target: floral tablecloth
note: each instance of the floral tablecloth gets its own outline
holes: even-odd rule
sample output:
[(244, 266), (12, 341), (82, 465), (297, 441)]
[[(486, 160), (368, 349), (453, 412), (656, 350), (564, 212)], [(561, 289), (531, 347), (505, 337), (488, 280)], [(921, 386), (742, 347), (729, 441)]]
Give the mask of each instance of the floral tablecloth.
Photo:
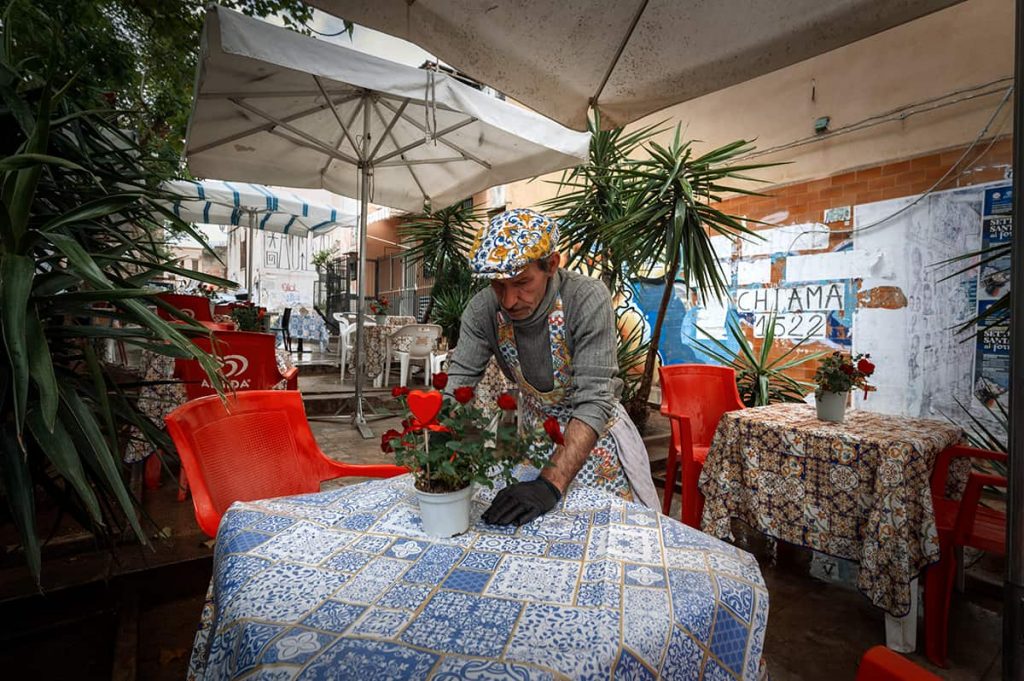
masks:
[(479, 488), (474, 499), (471, 528), (466, 534), (442, 541), (423, 535), (410, 475), (307, 495), (233, 505), (225, 515), (218, 534), (211, 587), (190, 662), (189, 679), (444, 679), (610, 679), (757, 679), (768, 615), (768, 594), (753, 556), (642, 506), (590, 488), (574, 486), (556, 510), (520, 528), (489, 526), (479, 520), (495, 491)]
[[(718, 425), (699, 483), (706, 499), (702, 521), (704, 532), (732, 540), (731, 519), (736, 518), (773, 537), (835, 556), (859, 562), (858, 587), (875, 604), (898, 618), (907, 614), (910, 606), (910, 582), (929, 564), (940, 558), (929, 480), (938, 452), (962, 439), (962, 429), (946, 422), (890, 416), (860, 410), (848, 412), (842, 425), (817, 420), (814, 407), (803, 404), (778, 404), (726, 413)], [(952, 472), (962, 485), (966, 469)]]
[[(321, 352), (326, 352), (330, 336), (330, 332), (324, 321), (318, 314), (312, 313), (303, 314), (297, 311), (293, 311), (289, 323), (289, 333), (293, 341), (301, 339), (317, 341)], [(278, 343), (282, 342), (282, 334), (278, 330), (277, 335)], [(280, 317), (275, 322), (276, 326), (280, 324)]]
[[(363, 330), (364, 336), (364, 364), (367, 380), (373, 380), (383, 372), (385, 364), (389, 338), (395, 331), (403, 326), (416, 323), (416, 318), (412, 316), (394, 316), (386, 316), (384, 324), (378, 324), (371, 326), (364, 326)], [(348, 356), (349, 370), (354, 374), (355, 368), (356, 352), (349, 352)], [(353, 343), (355, 343), (355, 332), (353, 331)], [(399, 347), (394, 349), (404, 350), (406, 348)]]

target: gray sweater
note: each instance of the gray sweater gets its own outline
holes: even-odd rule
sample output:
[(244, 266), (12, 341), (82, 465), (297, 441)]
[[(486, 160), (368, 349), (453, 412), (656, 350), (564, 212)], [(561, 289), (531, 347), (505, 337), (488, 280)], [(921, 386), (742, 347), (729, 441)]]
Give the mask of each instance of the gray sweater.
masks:
[[(559, 292), (562, 298), (575, 389), (571, 398), (573, 417), (587, 424), (601, 436), (614, 414), (623, 383), (617, 376), (617, 333), (610, 294), (602, 282), (578, 273), (559, 269), (550, 281), (543, 301), (529, 318), (513, 322), (520, 363), (525, 379), (537, 389), (547, 392), (553, 388), (553, 371), (547, 317)], [(498, 349), (496, 314), (500, 305), (489, 286), (471, 299), (462, 316), (459, 341), (449, 364), (449, 391), (464, 385), (476, 386), (493, 354), (506, 377), (513, 378)]]

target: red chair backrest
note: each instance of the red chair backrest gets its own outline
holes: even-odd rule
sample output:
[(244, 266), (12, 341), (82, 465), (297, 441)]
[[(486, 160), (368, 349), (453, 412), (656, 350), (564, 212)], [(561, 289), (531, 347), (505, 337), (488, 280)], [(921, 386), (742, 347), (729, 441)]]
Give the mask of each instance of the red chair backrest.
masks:
[(165, 417), (168, 432), (175, 444), (190, 484), (197, 519), (202, 530), (211, 537), (215, 536), (223, 514), (232, 503), (299, 494), (317, 492), (321, 481), (346, 476), (389, 477), (406, 473), (406, 469), (391, 465), (355, 465), (329, 460), (320, 450), (310, 429), (300, 394), (296, 391), (251, 391), (228, 395), (225, 401), (215, 395), (188, 402)]
[[(211, 302), (207, 297), (181, 294), (163, 293), (156, 296), (197, 321), (213, 322)], [(163, 320), (177, 320), (177, 318), (158, 306), (157, 313)]]
[[(276, 339), (273, 334), (253, 332), (231, 331), (213, 331), (215, 344), (206, 336), (196, 336), (192, 340), (198, 347), (210, 354), (216, 354), (221, 364), (226, 389), (238, 391), (271, 389), (283, 379), (277, 364), (275, 351)], [(176, 359), (175, 374), (184, 382), (186, 394), (190, 400), (215, 394), (215, 389), (210, 386), (209, 378), (197, 360)]]
[(709, 446), (723, 413), (744, 408), (735, 380), (735, 372), (732, 368), (712, 365), (694, 364), (660, 366), (659, 371), (662, 395), (662, 411), (689, 417), (693, 445)]
[(878, 645), (868, 650), (864, 655), (859, 666), (856, 681), (941, 681), (939, 677), (919, 666), (883, 645)]

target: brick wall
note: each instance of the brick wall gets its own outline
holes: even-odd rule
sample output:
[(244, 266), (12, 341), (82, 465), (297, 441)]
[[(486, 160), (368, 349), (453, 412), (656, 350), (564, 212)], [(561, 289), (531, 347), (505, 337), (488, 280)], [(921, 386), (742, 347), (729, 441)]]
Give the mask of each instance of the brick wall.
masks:
[[(920, 194), (932, 187), (962, 156), (967, 147), (960, 147), (913, 158), (846, 172), (822, 179), (774, 188), (764, 197), (741, 196), (721, 202), (717, 207), (725, 212), (754, 220), (768, 220), (769, 225), (748, 224), (755, 230), (792, 224), (823, 223), (825, 211), (830, 208), (852, 206), (855, 215), (858, 205)], [(994, 140), (982, 140), (935, 190), (941, 190), (1001, 180), (1005, 178), (1005, 170), (1012, 162), (1012, 138), (1008, 136)], [(840, 231), (852, 226), (844, 222), (826, 223), (832, 231), (829, 241), (834, 248), (850, 236)], [(869, 301), (861, 293), (858, 306), (899, 306), (901, 302), (876, 295)], [(834, 349), (823, 343), (804, 343), (791, 357), (804, 356), (823, 350)], [(796, 380), (811, 381), (816, 363), (812, 362), (791, 372)], [(772, 354), (773, 358), (793, 347), (793, 342), (777, 341)], [(782, 282), (782, 267), (773, 268), (772, 283)], [(751, 337), (752, 330), (744, 326), (756, 349), (760, 349), (761, 341)], [(890, 297), (903, 296), (897, 289)]]

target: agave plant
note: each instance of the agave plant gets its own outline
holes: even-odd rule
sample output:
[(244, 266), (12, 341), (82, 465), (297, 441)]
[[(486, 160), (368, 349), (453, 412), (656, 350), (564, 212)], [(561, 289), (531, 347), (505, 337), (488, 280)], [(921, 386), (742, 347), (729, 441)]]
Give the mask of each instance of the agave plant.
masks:
[[(422, 264), (426, 275), (433, 277), (436, 283), (434, 289), (435, 294), (441, 293), (450, 280), (460, 269), (466, 269), (466, 257), (482, 221), (486, 219), (486, 213), (475, 209), (467, 200), (441, 209), (408, 216), (400, 226), (398, 232), (401, 241), (413, 244), (405, 253), (405, 259)], [(423, 322), (431, 320), (436, 296), (432, 296), (423, 316)]]
[(36, 525), (36, 487), (43, 489), (64, 510), (109, 545), (129, 526), (139, 542), (147, 542), (131, 495), (123, 481), (120, 457), (122, 433), (133, 426), (164, 447), (157, 428), (137, 412), (125, 388), (97, 355), (97, 345), (109, 340), (143, 347), (158, 353), (198, 359), (216, 382), (217, 364), (190, 341), (187, 334), (205, 332), (202, 327), (170, 324), (160, 319), (149, 306), (165, 304), (153, 298), (157, 290), (147, 284), (168, 272), (229, 286), (233, 283), (181, 269), (162, 255), (166, 231), (184, 231), (202, 242), (201, 236), (156, 203), (162, 196), (153, 188), (175, 170), (121, 131), (130, 114), (99, 109), (69, 96), (68, 65), (11, 52), (17, 48), (10, 14), (4, 18), (0, 43), (0, 126), (5, 132), (0, 147), (0, 320), (3, 348), (0, 363), (0, 478), (3, 495), (20, 534), (27, 564), (38, 581), (42, 555)]
[(606, 130), (601, 129), (599, 114), (596, 110), (587, 123), (591, 136), (587, 163), (564, 172), (559, 180), (552, 182), (557, 188), (556, 195), (540, 204), (541, 209), (559, 216), (562, 250), (567, 256), (566, 267), (592, 272), (599, 275), (609, 289), (614, 292), (624, 281), (629, 249), (624, 252), (604, 238), (603, 231), (606, 226), (622, 220), (625, 216), (627, 191), (625, 185), (630, 177), (623, 173), (631, 156), (655, 135), (662, 131), (657, 124), (626, 133), (622, 127)]
[(781, 402), (802, 402), (806, 394), (814, 389), (814, 385), (796, 380), (786, 373), (806, 363), (816, 361), (829, 353), (818, 352), (802, 356), (792, 356), (809, 338), (803, 338), (773, 360), (771, 356), (775, 341), (775, 316), (773, 313), (767, 321), (762, 345), (759, 352), (755, 350), (735, 319), (730, 319), (727, 324), (729, 334), (739, 347), (735, 352), (698, 325), (698, 330), (713, 344), (714, 348), (702, 343), (701, 350), (723, 365), (732, 367), (736, 372), (736, 380), (741, 399), (747, 407), (756, 407)]
[(710, 239), (715, 234), (734, 238), (745, 235), (758, 239), (737, 217), (726, 214), (714, 206), (727, 193), (759, 195), (736, 184), (735, 180), (752, 180), (743, 173), (777, 164), (736, 164), (735, 160), (754, 149), (746, 140), (736, 141), (699, 155), (695, 153), (691, 142), (681, 140), (681, 128), (677, 126), (672, 142), (667, 147), (651, 142), (644, 146), (650, 158), (629, 162), (621, 173), (624, 207), (622, 219), (602, 229), (602, 237), (613, 251), (627, 255), (628, 267), (635, 272), (646, 271), (659, 264), (664, 270), (664, 287), (640, 384), (627, 409), (637, 426), (643, 429), (648, 413), (647, 407), (665, 314), (678, 276), (705, 299), (711, 296), (721, 299), (726, 295), (727, 286)]

